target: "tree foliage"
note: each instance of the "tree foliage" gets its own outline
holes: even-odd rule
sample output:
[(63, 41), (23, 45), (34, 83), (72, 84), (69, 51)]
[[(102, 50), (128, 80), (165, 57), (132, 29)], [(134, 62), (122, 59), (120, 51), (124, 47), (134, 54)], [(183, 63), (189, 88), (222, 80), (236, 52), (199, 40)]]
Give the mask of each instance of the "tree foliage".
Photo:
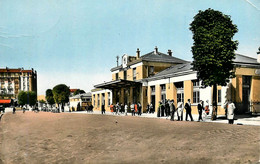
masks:
[(224, 15), (222, 12), (216, 11), (212, 9), (208, 9), (204, 11), (201, 11), (195, 16), (193, 21), (190, 25), (190, 29), (193, 34), (193, 38), (194, 42), (192, 47), (193, 59), (192, 66), (193, 64), (193, 70), (197, 71), (198, 79), (202, 80), (202, 85), (205, 86), (220, 85), (225, 86), (230, 78), (234, 77), (233, 67), (234, 69), (233, 60), (235, 57), (235, 52), (234, 52), (237, 48), (238, 42), (232, 40), (234, 34), (238, 31), (237, 26), (232, 23), (232, 21), (228, 15)]
[(51, 89), (47, 89), (46, 92), (46, 99), (48, 103), (48, 104), (53, 105), (55, 102), (53, 95), (53, 93)]
[(77, 89), (73, 94), (74, 96), (80, 94), (87, 93), (83, 90)]
[(46, 103), (46, 101), (42, 99), (38, 101), (41, 103)]
[(68, 87), (64, 84), (58, 84), (60, 85), (56, 85), (53, 89), (52, 91), (54, 99), (57, 104), (63, 104), (69, 102), (69, 98), (70, 92), (69, 87)]
[(36, 104), (37, 100), (37, 96), (35, 92), (34, 91), (30, 91), (24, 92), (25, 91), (20, 91), (18, 95), (18, 104), (21, 105), (29, 104), (31, 106)]

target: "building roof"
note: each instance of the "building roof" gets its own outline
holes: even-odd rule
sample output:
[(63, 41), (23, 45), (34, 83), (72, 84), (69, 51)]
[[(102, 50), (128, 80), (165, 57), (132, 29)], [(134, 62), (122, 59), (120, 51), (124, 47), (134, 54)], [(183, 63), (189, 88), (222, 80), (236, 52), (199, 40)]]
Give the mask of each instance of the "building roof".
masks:
[(196, 72), (192, 70), (192, 67), (191, 62), (188, 62), (183, 64), (178, 64), (170, 67), (158, 73), (151, 77), (144, 79), (142, 80), (145, 81), (150, 81), (160, 79), (172, 77), (177, 76), (193, 73)]
[(120, 79), (118, 80), (116, 80), (107, 82), (93, 86), (96, 88), (111, 89), (125, 88), (133, 86), (141, 85), (141, 83), (139, 82), (132, 81)]
[[(140, 58), (128, 63), (127, 66), (128, 66), (142, 62), (142, 61), (153, 62), (167, 63), (178, 64), (186, 63), (187, 61), (180, 59), (176, 57), (171, 56), (160, 52), (155, 53), (153, 50), (152, 52), (150, 52), (140, 57)], [(119, 66), (115, 67), (114, 67), (110, 70), (113, 71), (114, 71), (122, 69), (122, 65)]]
[(70, 97), (70, 99), (78, 99), (84, 97), (91, 97), (91, 95), (92, 97), (91, 92), (87, 92), (87, 93), (80, 94)]
[(70, 89), (70, 92), (74, 92), (79, 89)]
[(171, 63), (181, 64), (182, 63), (186, 63), (187, 61), (171, 56), (163, 53), (159, 52), (156, 54), (153, 52), (149, 52), (151, 53), (148, 53), (140, 57), (142, 61), (158, 62)]
[(237, 64), (247, 64), (260, 65), (260, 63), (258, 63), (256, 58), (249, 57), (244, 55), (238, 54), (236, 54), (236, 59), (235, 57), (234, 62), (237, 66)]
[(31, 73), (35, 70), (33, 69), (29, 70), (25, 70), (22, 68), (11, 68), (5, 67), (7, 68), (0, 68), (0, 73), (8, 73), (6, 72), (15, 73), (22, 73), (20, 72), (25, 73)]
[[(178, 64), (170, 67), (160, 72), (153, 76), (146, 79), (143, 79), (143, 81), (149, 81), (166, 78), (172, 77), (189, 74), (194, 73), (197, 71), (193, 71), (192, 68), (191, 62), (188, 62), (183, 64)], [(257, 62), (257, 59), (243, 55), (239, 54), (236, 54), (236, 59), (234, 59), (234, 64), (237, 66), (241, 66), (241, 65), (250, 67), (251, 66), (256, 66), (260, 68), (260, 63)]]

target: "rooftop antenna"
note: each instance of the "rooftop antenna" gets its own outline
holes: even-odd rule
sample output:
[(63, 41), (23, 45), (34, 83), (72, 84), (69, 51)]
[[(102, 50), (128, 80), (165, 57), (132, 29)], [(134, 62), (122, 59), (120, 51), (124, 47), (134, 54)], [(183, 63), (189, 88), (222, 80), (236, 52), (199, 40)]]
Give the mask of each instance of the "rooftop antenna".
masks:
[(119, 56), (116, 56), (117, 60), (117, 66), (118, 68), (118, 64)]

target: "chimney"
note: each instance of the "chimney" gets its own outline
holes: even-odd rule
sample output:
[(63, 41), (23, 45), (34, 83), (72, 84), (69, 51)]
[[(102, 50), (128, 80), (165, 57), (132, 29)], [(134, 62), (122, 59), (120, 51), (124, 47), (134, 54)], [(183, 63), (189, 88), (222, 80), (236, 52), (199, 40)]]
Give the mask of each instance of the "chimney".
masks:
[(154, 54), (158, 54), (158, 49), (156, 45), (155, 47)]
[(117, 60), (117, 67), (119, 66), (119, 62), (118, 59), (119, 61), (119, 56), (116, 56)]
[(256, 53), (258, 54), (257, 58), (257, 62), (260, 63), (260, 46), (258, 49), (259, 51)]
[(169, 54), (167, 55), (172, 56), (172, 52), (169, 48), (168, 53)]
[(139, 48), (137, 48), (136, 55), (137, 60), (139, 57), (140, 59), (140, 52)]

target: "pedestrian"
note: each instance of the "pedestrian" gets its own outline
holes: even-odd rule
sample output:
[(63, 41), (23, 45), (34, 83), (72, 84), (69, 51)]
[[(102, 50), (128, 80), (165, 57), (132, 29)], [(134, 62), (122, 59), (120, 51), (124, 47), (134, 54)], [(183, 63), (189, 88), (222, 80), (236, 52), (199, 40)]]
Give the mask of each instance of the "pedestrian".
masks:
[(120, 113), (123, 114), (124, 112), (124, 106), (122, 102), (121, 105), (120, 110), (121, 108)]
[(116, 105), (116, 115), (119, 115), (120, 108), (119, 101)]
[(224, 104), (225, 114), (226, 118), (227, 116), (227, 110), (229, 101), (227, 99)]
[(202, 117), (203, 107), (202, 101), (201, 99), (197, 107), (199, 115), (198, 121), (199, 123), (201, 119), (203, 121)]
[(91, 113), (92, 112), (93, 114), (93, 107), (92, 103), (89, 107)]
[(184, 106), (182, 101), (180, 100), (182, 99), (178, 99), (177, 107), (177, 111), (178, 121), (183, 121), (183, 108)]
[(103, 103), (101, 109), (102, 107), (102, 114), (105, 114), (105, 105)]
[(161, 105), (161, 117), (164, 117), (165, 111), (165, 103), (162, 102)]
[(150, 113), (150, 106), (151, 105), (147, 104), (146, 111), (147, 114)]
[(161, 109), (162, 103), (163, 102), (159, 101), (159, 104), (157, 112), (157, 117), (161, 117)]
[(15, 114), (16, 110), (15, 106), (13, 106), (13, 114)]
[(116, 114), (116, 105), (117, 104), (113, 105), (113, 114)]
[(127, 114), (128, 106), (126, 102), (124, 107), (125, 111), (125, 116), (127, 116)]
[(113, 115), (113, 104), (110, 105), (110, 110)]
[(154, 113), (154, 110), (152, 102), (150, 105), (150, 112), (153, 113)]
[(138, 105), (136, 104), (134, 105), (135, 113), (139, 114), (138, 113)]
[(130, 107), (131, 108), (132, 116), (135, 116), (135, 104), (133, 102)]
[(233, 124), (234, 122), (234, 111), (236, 107), (235, 107), (234, 103), (230, 100), (229, 101), (227, 111), (227, 117), (229, 124)]
[(24, 105), (23, 107), (23, 112), (24, 114), (26, 109)]
[(170, 104), (169, 106), (170, 101), (169, 100), (165, 100), (165, 111), (166, 117), (170, 116)]
[(209, 100), (206, 100), (205, 107), (205, 112), (208, 116), (210, 112), (209, 105)]
[(171, 119), (169, 120), (174, 121), (174, 117), (175, 111), (176, 109), (174, 104), (174, 100), (171, 100), (169, 107), (170, 106)]
[(142, 104), (141, 106), (140, 102), (138, 102), (138, 115), (141, 116), (142, 112)]
[(192, 122), (193, 120), (193, 118), (191, 112), (191, 105), (190, 100), (189, 98), (185, 105), (186, 113), (186, 121), (188, 121), (188, 115), (190, 118)]
[(86, 111), (88, 112), (89, 110), (89, 105), (87, 103), (85, 110)]

